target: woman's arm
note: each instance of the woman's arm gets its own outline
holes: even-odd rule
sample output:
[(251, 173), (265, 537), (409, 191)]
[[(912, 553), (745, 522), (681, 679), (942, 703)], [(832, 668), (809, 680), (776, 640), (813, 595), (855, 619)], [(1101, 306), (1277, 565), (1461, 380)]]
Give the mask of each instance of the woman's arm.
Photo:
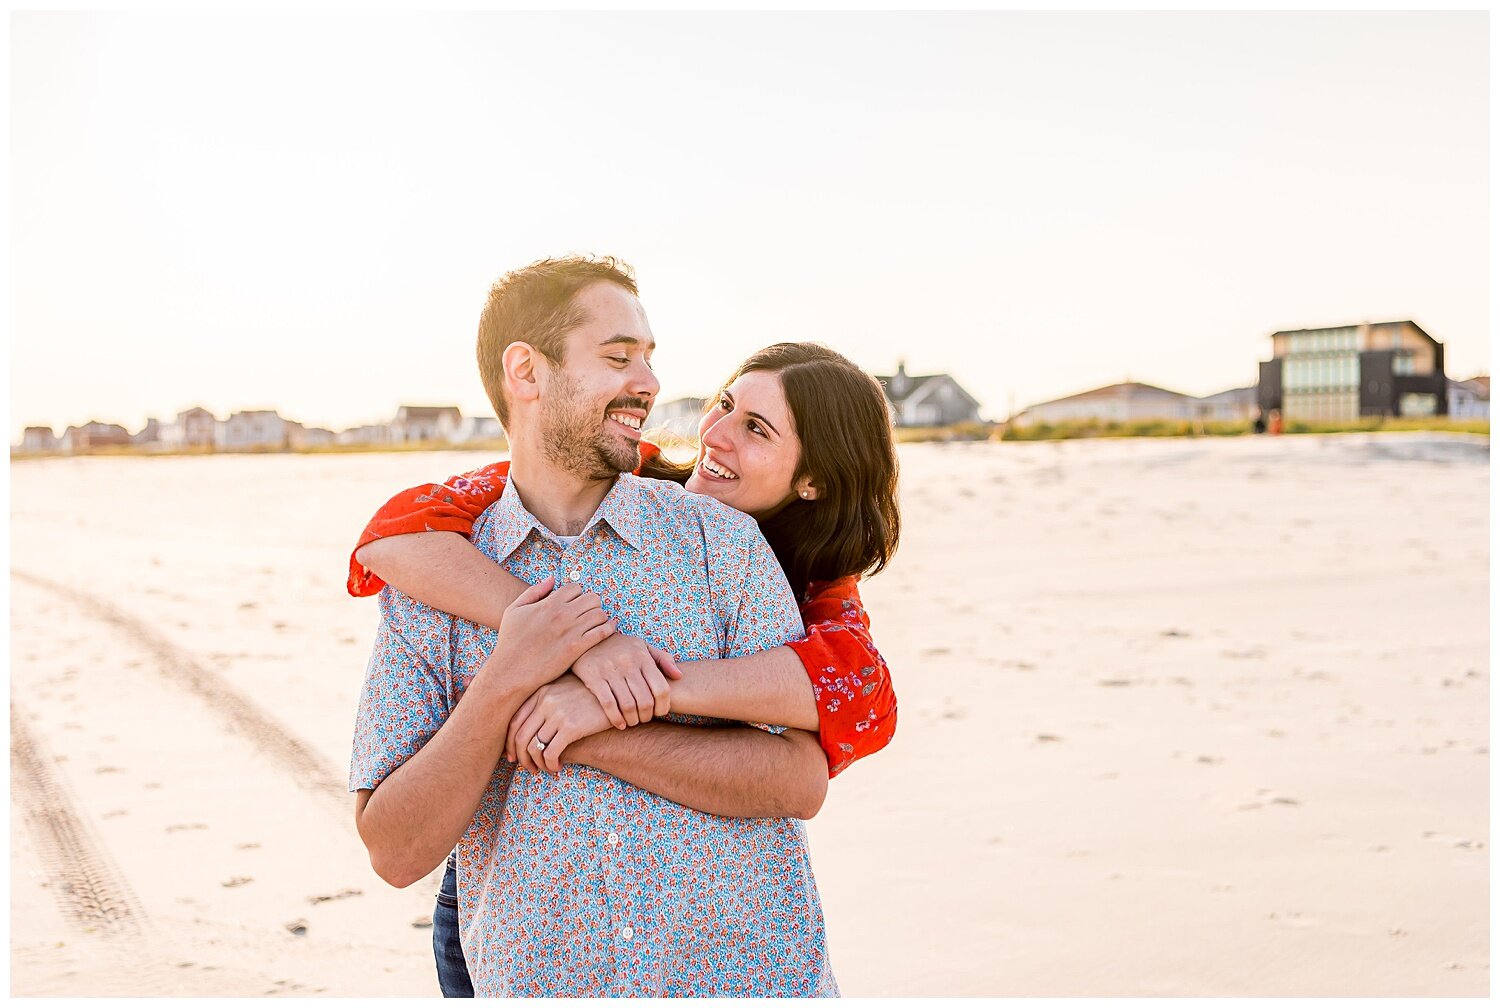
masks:
[(359, 547), (354, 554), (357, 562), (400, 591), (432, 607), (484, 626), (498, 628), (504, 612), (526, 588), (526, 584), (481, 553), (464, 535), (457, 532), (422, 532), (377, 539)]
[(789, 645), (741, 657), (677, 663), (684, 676), (670, 687), (670, 705), (674, 712), (742, 721), (769, 723), (807, 731), (819, 730), (819, 710), (808, 673), (795, 651)]
[(398, 492), (378, 510), (363, 530), (350, 559), (347, 589), (352, 596), (360, 597), (376, 595), (386, 582), (359, 559), (365, 547), (381, 539), (430, 532), (455, 532), (467, 538), (479, 516), (502, 496), (510, 462), (502, 461), (453, 477), (443, 483), (422, 485)]
[(896, 699), (887, 665), (875, 646), (854, 577), (811, 585), (800, 611), (808, 629), (806, 639), (746, 657), (680, 664), (684, 679), (672, 685), (671, 707), (676, 712), (778, 724), (816, 731), (832, 777), (859, 759), (881, 750), (893, 737), (896, 721)]

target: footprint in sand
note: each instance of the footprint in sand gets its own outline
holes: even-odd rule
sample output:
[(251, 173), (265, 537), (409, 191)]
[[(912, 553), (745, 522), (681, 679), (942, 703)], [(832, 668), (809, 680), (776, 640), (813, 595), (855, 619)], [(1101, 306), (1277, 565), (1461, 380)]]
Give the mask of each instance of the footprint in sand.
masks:
[(308, 897), (309, 902), (314, 905), (326, 902), (338, 900), (362, 895), (362, 890), (347, 888), (333, 894), (324, 894)]
[(253, 881), (252, 877), (240, 876), (235, 876), (225, 881), (221, 882), (221, 886), (227, 888), (243, 886)]
[(1423, 833), (1423, 838), (1438, 843), (1455, 848), (1474, 850), (1482, 850), (1485, 846), (1484, 842), (1460, 837), (1435, 831), (1427, 831)]
[(1288, 911), (1280, 913), (1271, 913), (1268, 918), (1283, 926), (1298, 929), (1308, 929), (1318, 926), (1319, 922), (1315, 919), (1306, 917), (1300, 912)]
[(303, 919), (298, 919), (284, 925), (287, 931), (294, 935), (301, 936), (306, 934), (309, 926), (307, 921)]

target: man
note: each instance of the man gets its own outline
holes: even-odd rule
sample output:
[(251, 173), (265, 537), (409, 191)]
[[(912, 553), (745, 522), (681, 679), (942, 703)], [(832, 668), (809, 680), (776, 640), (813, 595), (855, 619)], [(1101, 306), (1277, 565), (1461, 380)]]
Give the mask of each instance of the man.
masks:
[[(789, 816), (815, 813), (826, 787), (826, 759), (810, 733), (657, 721), (590, 736), (567, 747), (561, 774), (532, 774), (502, 760), (507, 726), (524, 701), (610, 632), (596, 597), (608, 602), (618, 628), (685, 660), (735, 656), (775, 647), (802, 634), (797, 608), (774, 556), (750, 517), (668, 483), (629, 476), (639, 459), (639, 429), (659, 388), (649, 363), (655, 344), (630, 275), (611, 260), (547, 260), (507, 275), (493, 287), (481, 322), (478, 352), (482, 379), (511, 440), (511, 471), (503, 497), (475, 523), (473, 543), (531, 586), (507, 611), (501, 634), (450, 616), (387, 588), (381, 595), (382, 620), (360, 704), (351, 771), (358, 827), (378, 874), (399, 887), (423, 878), (457, 845), (460, 928), (477, 995), (731, 995), (800, 996), (838, 993), (827, 961), (822, 915), (801, 824)], [(744, 818), (709, 816), (690, 805)]]

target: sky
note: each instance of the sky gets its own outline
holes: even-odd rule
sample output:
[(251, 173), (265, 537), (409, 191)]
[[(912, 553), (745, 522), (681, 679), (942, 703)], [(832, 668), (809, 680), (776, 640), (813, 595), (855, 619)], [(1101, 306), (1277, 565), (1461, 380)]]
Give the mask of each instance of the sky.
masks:
[(818, 340), (874, 372), (952, 373), (993, 420), (1035, 402), (1127, 379), (1202, 395), (1252, 383), (1275, 330), (1411, 318), (1445, 345), (1451, 378), (1489, 372), (1488, 15), (1482, 14), (494, 13), (447, 14), (13, 14), (11, 24), (11, 424), (62, 427), (98, 418), (136, 428), (197, 404), (216, 412), (273, 407), (291, 419), (336, 429), (390, 419), (399, 404), (458, 404), (465, 414), (492, 415), (473, 362), (477, 318), (490, 282), (510, 268), (568, 251), (618, 255), (634, 266), (655, 337), (662, 400), (711, 392), (745, 355), (773, 341)]

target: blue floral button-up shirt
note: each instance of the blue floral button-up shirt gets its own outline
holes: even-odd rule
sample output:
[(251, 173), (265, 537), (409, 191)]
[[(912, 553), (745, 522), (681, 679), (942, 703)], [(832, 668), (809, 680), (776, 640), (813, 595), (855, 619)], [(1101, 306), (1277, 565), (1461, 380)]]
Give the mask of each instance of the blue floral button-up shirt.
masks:
[[(826, 952), (824, 924), (802, 824), (795, 819), (723, 818), (686, 808), (591, 767), (568, 765), (557, 776), (530, 773), (502, 760), (458, 849), (459, 921), (466, 961), (480, 996), (805, 996), (838, 995)], [(512, 483), (475, 525), (472, 540), (481, 551), (529, 584), (550, 575), (597, 592), (620, 628), (686, 660), (747, 655), (802, 637), (804, 627), (783, 573), (752, 518), (673, 484), (622, 474), (578, 539), (566, 548), (524, 508)], [(349, 789), (374, 788), (435, 735), (496, 643), (496, 631), (453, 617), (388, 588), (381, 593), (382, 619), (358, 709)]]

